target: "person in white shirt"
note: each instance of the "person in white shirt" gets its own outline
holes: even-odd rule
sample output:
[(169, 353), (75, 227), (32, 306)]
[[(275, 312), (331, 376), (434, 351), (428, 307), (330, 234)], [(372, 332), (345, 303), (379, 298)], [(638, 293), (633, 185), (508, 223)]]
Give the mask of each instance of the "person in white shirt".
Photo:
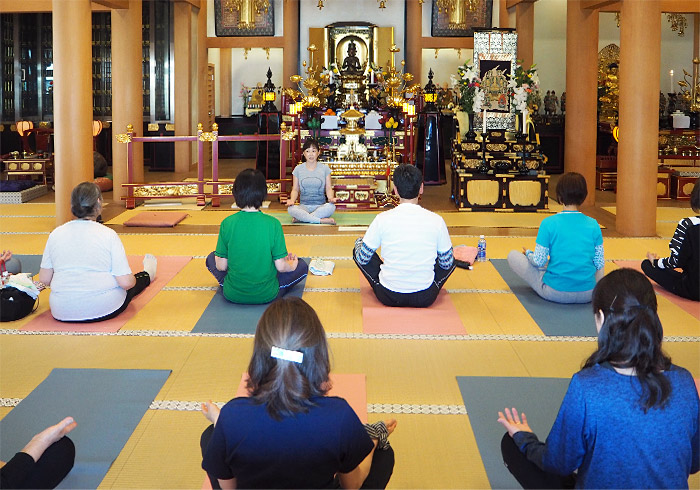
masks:
[[(418, 205), (419, 196), (423, 191), (422, 174), (414, 165), (402, 164), (395, 168), (393, 177), (394, 191), (398, 194), (400, 203), (396, 208), (379, 214), (373, 221), (364, 236), (356, 241), (353, 256), (356, 263), (368, 281), (379, 301), (387, 306), (427, 307), (434, 303), (442, 287), (454, 269), (453, 250), (446, 224), (440, 216)], [(381, 257), (375, 252), (381, 247)]]
[(157, 262), (153, 255), (147, 254), (143, 260), (144, 270), (132, 275), (124, 248), (116, 232), (95, 221), (102, 211), (102, 197), (99, 187), (91, 182), (83, 182), (74, 188), (71, 194), (71, 211), (76, 218), (54, 229), (49, 236), (42, 258), (37, 286), (41, 289), (50, 285), (51, 291), (49, 302), (52, 316), (57, 320), (71, 322), (95, 322), (114, 318), (125, 310), (132, 298), (144, 290), (155, 278)]

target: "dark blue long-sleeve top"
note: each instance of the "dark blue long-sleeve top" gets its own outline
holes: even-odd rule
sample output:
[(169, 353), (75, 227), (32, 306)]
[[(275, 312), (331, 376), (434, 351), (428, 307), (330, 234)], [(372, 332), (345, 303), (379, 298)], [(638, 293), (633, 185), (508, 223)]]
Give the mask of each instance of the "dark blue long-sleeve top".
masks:
[(665, 373), (673, 388), (665, 408), (652, 408), (645, 413), (640, 402), (641, 386), (636, 377), (619, 374), (606, 364), (582, 370), (573, 377), (555, 422), (545, 443), (540, 442), (535, 434), (528, 432), (514, 433), (514, 441), (530, 460), (546, 471), (566, 476), (578, 468), (576, 487), (581, 488), (688, 488), (688, 475), (700, 470), (700, 402), (694, 380), (687, 370), (674, 366)]

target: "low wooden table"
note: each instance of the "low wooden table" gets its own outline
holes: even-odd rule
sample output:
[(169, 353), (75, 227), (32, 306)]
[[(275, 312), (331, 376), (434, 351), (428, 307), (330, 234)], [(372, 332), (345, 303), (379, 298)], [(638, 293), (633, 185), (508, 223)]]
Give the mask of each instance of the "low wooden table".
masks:
[(49, 183), (53, 183), (53, 157), (43, 158), (29, 157), (31, 158), (10, 159), (6, 159), (2, 161), (4, 165), (6, 174), (6, 178), (8, 181), (10, 176), (24, 176), (28, 175), (32, 176), (36, 175), (41, 176), (44, 185), (48, 185)]

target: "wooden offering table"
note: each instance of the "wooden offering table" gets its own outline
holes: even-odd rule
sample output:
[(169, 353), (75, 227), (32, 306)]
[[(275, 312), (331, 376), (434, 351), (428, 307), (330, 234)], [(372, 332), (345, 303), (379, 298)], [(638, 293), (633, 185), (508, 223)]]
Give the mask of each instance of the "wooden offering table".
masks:
[(530, 212), (548, 209), (548, 184), (549, 176), (544, 174), (526, 175), (508, 173), (500, 174), (485, 174), (470, 172), (462, 168), (452, 166), (452, 198), (459, 211), (521, 211)]
[(7, 159), (3, 160), (7, 181), (12, 176), (40, 176), (45, 186), (48, 183), (53, 183), (53, 157), (40, 158), (32, 155), (32, 157), (15, 159)]

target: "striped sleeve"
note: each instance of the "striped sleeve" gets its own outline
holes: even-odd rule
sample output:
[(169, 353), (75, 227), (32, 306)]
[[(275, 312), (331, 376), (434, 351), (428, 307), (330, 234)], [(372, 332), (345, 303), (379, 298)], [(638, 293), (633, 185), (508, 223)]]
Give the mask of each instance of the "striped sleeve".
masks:
[(437, 252), (437, 256), (439, 267), (445, 270), (449, 270), (452, 266), (454, 262), (453, 251), (452, 247), (445, 252)]
[[(364, 265), (368, 264), (376, 249), (373, 249), (366, 245), (362, 238), (358, 238), (355, 243), (354, 254), (356, 259), (359, 264)], [(450, 252), (451, 255), (451, 249)]]
[(674, 269), (679, 267), (678, 258), (684, 241), (689, 228), (693, 225), (692, 218), (685, 218), (680, 220), (672, 238), (669, 244), (670, 256), (662, 259), (659, 259), (657, 263), (657, 267), (663, 269)]

